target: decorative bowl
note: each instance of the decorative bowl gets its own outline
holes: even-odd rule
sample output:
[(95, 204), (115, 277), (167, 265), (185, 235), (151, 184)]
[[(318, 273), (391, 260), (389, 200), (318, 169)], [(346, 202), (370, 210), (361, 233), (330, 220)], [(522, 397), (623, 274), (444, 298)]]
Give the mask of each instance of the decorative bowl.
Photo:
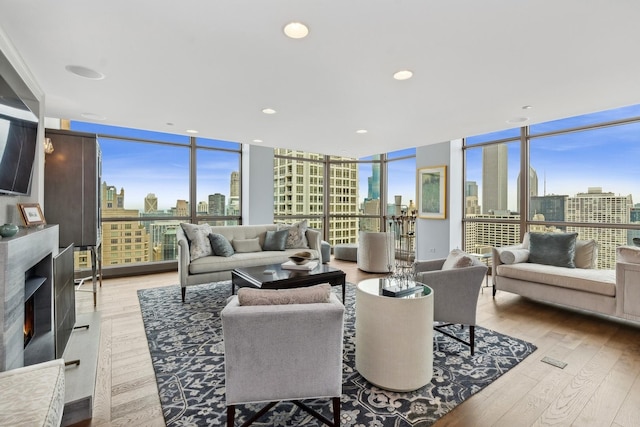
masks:
[(309, 252), (304, 251), (304, 252), (295, 253), (295, 254), (289, 257), (289, 259), (298, 265), (303, 265), (307, 263), (308, 263), (311, 258), (311, 253)]
[(0, 227), (0, 236), (5, 237), (9, 237), (13, 236), (17, 233), (19, 229), (17, 225), (13, 224), (5, 224), (1, 226)]

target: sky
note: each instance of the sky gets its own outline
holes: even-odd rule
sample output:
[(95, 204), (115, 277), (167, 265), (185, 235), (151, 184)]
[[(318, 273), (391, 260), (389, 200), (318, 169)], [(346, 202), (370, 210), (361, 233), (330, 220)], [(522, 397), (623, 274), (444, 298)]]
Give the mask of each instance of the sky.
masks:
[[(587, 191), (589, 187), (602, 187), (603, 191), (623, 195), (632, 194), (634, 203), (640, 203), (640, 130), (640, 123), (625, 125), (544, 137), (536, 137), (531, 140), (530, 163), (537, 173), (539, 194), (565, 194), (570, 196)], [(101, 138), (100, 143), (103, 154), (103, 181), (119, 189), (125, 187), (125, 208), (142, 210), (144, 199), (150, 192), (157, 195), (160, 209), (170, 209), (178, 199), (188, 199), (189, 137), (185, 136), (77, 122), (72, 122), (72, 130), (100, 133), (118, 134), (141, 139), (166, 141), (174, 144), (167, 146)], [(229, 179), (231, 172), (240, 169), (238, 154), (199, 149), (198, 162), (198, 201), (207, 201), (207, 195), (218, 192), (229, 196)], [(532, 135), (608, 121), (640, 116), (640, 104), (603, 112), (532, 125), (529, 130)], [(389, 199), (401, 194), (403, 205), (415, 199), (415, 158), (389, 162)], [(516, 181), (519, 170), (519, 143), (509, 143), (508, 176), (509, 209), (517, 211)], [(481, 192), (482, 169), (481, 150), (467, 150), (467, 181), (477, 181)], [(519, 128), (467, 138), (467, 144), (518, 136)], [(359, 202), (367, 196), (367, 179), (373, 173), (370, 164), (359, 168)], [(198, 138), (205, 146), (238, 150), (240, 145), (236, 143)], [(392, 157), (414, 154), (415, 148), (393, 153)]]

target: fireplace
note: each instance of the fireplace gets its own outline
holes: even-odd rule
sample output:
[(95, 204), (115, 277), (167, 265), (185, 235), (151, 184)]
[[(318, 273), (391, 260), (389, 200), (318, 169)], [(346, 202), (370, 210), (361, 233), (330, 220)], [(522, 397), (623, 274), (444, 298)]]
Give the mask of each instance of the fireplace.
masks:
[(32, 339), (35, 333), (35, 315), (34, 298), (32, 297), (25, 300), (25, 315), (23, 331), (24, 331), (24, 347), (26, 348)]

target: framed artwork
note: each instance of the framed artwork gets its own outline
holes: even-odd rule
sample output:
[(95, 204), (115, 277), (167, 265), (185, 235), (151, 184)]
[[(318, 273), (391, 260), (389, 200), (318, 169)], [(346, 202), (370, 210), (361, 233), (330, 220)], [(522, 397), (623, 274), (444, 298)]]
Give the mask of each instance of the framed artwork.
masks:
[(446, 219), (446, 165), (441, 166), (427, 167), (418, 169), (417, 186), (418, 217), (429, 219)]
[(22, 204), (18, 204), (24, 222), (27, 227), (38, 225), (46, 224), (46, 222), (40, 207), (39, 203), (24, 203)]

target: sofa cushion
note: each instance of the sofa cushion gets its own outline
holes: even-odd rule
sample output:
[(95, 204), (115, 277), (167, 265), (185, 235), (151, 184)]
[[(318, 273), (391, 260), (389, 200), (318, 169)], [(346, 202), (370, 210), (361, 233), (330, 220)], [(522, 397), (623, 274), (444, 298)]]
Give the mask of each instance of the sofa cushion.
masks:
[(307, 220), (304, 220), (291, 225), (281, 224), (278, 226), (278, 230), (288, 230), (289, 233), (286, 245), (286, 249), (295, 248), (308, 248), (308, 242), (306, 237), (307, 225)]
[(465, 252), (459, 249), (453, 249), (448, 255), (442, 267), (442, 270), (449, 270), (451, 269), (468, 267), (473, 265), (473, 258)]
[(575, 268), (575, 252), (577, 233), (529, 233), (529, 255), (528, 262), (532, 263), (550, 265), (569, 268)]
[(289, 235), (289, 231), (285, 229), (281, 230), (275, 231), (270, 230), (266, 232), (265, 241), (264, 240), (263, 250), (268, 251), (274, 250), (277, 251), (284, 251), (286, 246), (287, 240)]
[(576, 268), (595, 268), (597, 259), (598, 250), (598, 246), (597, 242), (593, 238), (588, 240), (577, 240), (575, 248), (575, 257), (574, 261)]
[(209, 238), (210, 242), (214, 255), (219, 256), (228, 257), (234, 255), (234, 250), (231, 244), (223, 235), (216, 233), (210, 233)]
[(236, 253), (258, 252), (262, 252), (262, 246), (261, 248), (258, 237), (251, 239), (235, 239), (231, 242), (234, 249)]
[(180, 223), (181, 226), (189, 242), (189, 246), (190, 258), (192, 261), (205, 256), (213, 255), (213, 252), (210, 241), (208, 237), (211, 232), (211, 226), (208, 224), (200, 224), (200, 225), (185, 223)]
[(497, 274), (503, 277), (535, 283), (539, 283), (554, 286), (572, 289), (609, 296), (616, 296), (616, 283), (615, 270), (585, 269), (570, 269), (562, 267), (530, 263), (520, 263), (509, 265), (504, 264), (497, 267)]
[(626, 262), (624, 263), (640, 264), (640, 247), (628, 246), (619, 246), (616, 250), (617, 257), (617, 261)]
[(507, 264), (512, 264), (524, 262), (527, 262), (529, 255), (529, 251), (526, 249), (518, 249), (515, 248), (511, 249), (506, 249), (502, 250), (498, 249), (499, 256), (502, 263)]
[(239, 304), (243, 306), (268, 305), (299, 304), (324, 303), (330, 303), (331, 286), (328, 284), (320, 284), (312, 286), (299, 288), (278, 290), (266, 289), (240, 288), (237, 293)]

